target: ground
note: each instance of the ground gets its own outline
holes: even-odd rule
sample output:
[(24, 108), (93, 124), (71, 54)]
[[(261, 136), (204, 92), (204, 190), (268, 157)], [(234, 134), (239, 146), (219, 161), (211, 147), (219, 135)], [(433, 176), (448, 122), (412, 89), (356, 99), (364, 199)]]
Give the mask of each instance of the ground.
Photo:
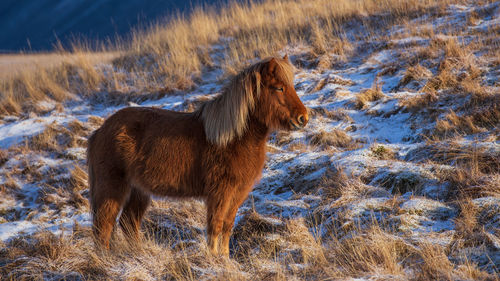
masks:
[[(225, 81), (223, 47), (229, 40), (223, 40), (208, 50), (212, 65), (202, 68), (200, 78), (192, 88), (141, 98), (114, 98), (113, 93), (104, 92), (89, 99), (77, 98), (62, 104), (53, 101), (37, 102), (29, 113), (3, 116), (0, 120), (0, 241), (0, 274), (7, 279), (104, 279), (291, 280), (308, 279), (392, 280), (407, 279), (497, 280), (500, 263), (500, 92), (498, 48), (500, 2), (449, 4), (437, 14), (413, 16), (407, 23), (369, 31), (351, 22), (345, 34), (349, 41), (342, 54), (326, 49), (323, 53), (306, 43), (289, 44), (278, 51), (278, 55), (287, 54), (296, 67), (295, 84), (298, 95), (309, 110), (310, 120), (306, 128), (292, 132), (280, 131), (272, 134), (268, 143), (267, 161), (261, 179), (238, 212), (231, 242), (231, 259), (210, 256), (205, 240), (205, 204), (198, 200), (155, 199), (142, 226), (144, 237), (141, 245), (129, 246), (117, 229), (110, 252), (96, 251), (91, 238), (85, 151), (87, 137), (112, 113), (125, 106), (150, 106), (179, 111), (191, 111), (205, 100), (218, 94)], [(108, 70), (116, 66), (104, 62), (94, 67)], [(368, 32), (370, 37), (358, 35)]]

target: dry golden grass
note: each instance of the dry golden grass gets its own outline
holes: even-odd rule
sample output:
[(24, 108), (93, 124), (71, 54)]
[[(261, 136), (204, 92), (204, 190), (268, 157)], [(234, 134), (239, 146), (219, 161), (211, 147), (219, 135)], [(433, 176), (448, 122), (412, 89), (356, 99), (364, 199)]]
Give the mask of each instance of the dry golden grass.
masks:
[[(477, 112), (468, 112), (473, 109), (493, 108), (498, 107), (500, 100), (497, 92), (487, 80), (484, 69), (494, 67), (498, 48), (497, 43), (491, 41), (490, 37), (498, 37), (498, 31), (494, 29), (475, 31), (473, 23), (478, 16), (488, 14), (481, 8), (475, 8), (465, 14), (473, 20), (463, 25), (452, 26), (446, 25), (432, 26), (426, 20), (405, 23), (404, 31), (392, 35), (395, 39), (416, 36), (426, 38), (411, 44), (401, 47), (402, 51), (400, 58), (404, 60), (399, 64), (406, 67), (405, 73), (396, 89), (409, 85), (424, 94), (404, 100), (401, 104), (413, 113), (432, 114), (445, 104), (451, 106), (455, 104), (457, 100), (470, 100), (454, 111), (465, 111), (466, 115), (481, 114)], [(450, 123), (441, 123), (440, 129), (448, 130), (454, 126)], [(468, 125), (467, 132), (478, 131), (476, 127)], [(497, 124), (499, 119), (490, 118), (490, 124)], [(494, 117), (495, 113), (484, 112)]]
[(439, 137), (443, 137), (468, 134), (474, 134), (484, 132), (491, 128), (495, 128), (500, 122), (500, 102), (495, 99), (490, 99), (492, 103), (482, 106), (473, 106), (460, 116), (451, 110), (445, 117), (445, 119), (441, 119), (436, 122), (435, 129), (435, 136)]
[(429, 142), (429, 145), (432, 146), (431, 152), (429, 158), (440, 163), (466, 168), (477, 173), (483, 172), (484, 173), (493, 173), (500, 172), (500, 153), (497, 151), (493, 151), (489, 150), (485, 147), (480, 146), (478, 142), (467, 145), (462, 145), (458, 142), (436, 143)]
[[(25, 183), (38, 185), (38, 203), (48, 205), (43, 209), (36, 209), (31, 211), (31, 217), (40, 212), (47, 212), (47, 207), (60, 211), (69, 206), (83, 212), (88, 211), (88, 201), (85, 197), (88, 192), (87, 173), (81, 158), (85, 151), (81, 148), (86, 147), (86, 138), (90, 132), (89, 125), (75, 120), (70, 122), (65, 126), (50, 124), (40, 133), (26, 139), (26, 141), (10, 148), (6, 155), (15, 159), (8, 169), (3, 171), (2, 175), (8, 180), (3, 183), (0, 189), (9, 194), (14, 194), (21, 201), (26, 195), (19, 187), (19, 182), (23, 187)], [(45, 163), (42, 159), (48, 157), (53, 158), (53, 163)]]
[[(478, 208), (471, 200), (471, 198), (465, 197), (458, 202), (460, 212), (459, 217), (455, 219), (456, 231), (454, 235), (453, 240), (448, 250), (451, 254), (453, 256), (455, 252), (459, 253), (463, 248), (478, 247), (485, 249), (491, 248), (492, 241), (479, 221), (480, 214)], [(456, 270), (457, 275), (463, 278), (470, 278), (474, 280), (497, 280), (499, 279), (491, 279), (492, 277), (477, 268), (477, 265), (471, 263), (466, 259)]]
[(386, 96), (382, 93), (380, 85), (375, 80), (372, 88), (361, 91), (356, 97), (355, 103), (355, 108), (359, 110), (367, 108), (366, 107), (368, 102), (371, 102), (376, 101)]
[(438, 70), (437, 74), (430, 79), (428, 81), (422, 89), (423, 92), (442, 90), (450, 90), (455, 93), (470, 94), (482, 96), (490, 94), (488, 88), (483, 85), (482, 71), (479, 67), (479, 60), (474, 54), (475, 52), (488, 50), (491, 46), (480, 41), (468, 43), (457, 41), (461, 34), (459, 33), (452, 36), (435, 35), (432, 39), (428, 47), (428, 52), (435, 53), (430, 59), (435, 59), (439, 58)]
[(104, 119), (98, 116), (91, 116), (88, 118), (88, 122), (91, 126), (96, 128), (101, 126), (104, 122)]
[(62, 64), (76, 64), (80, 60), (82, 56), (88, 58), (93, 64), (98, 63), (108, 63), (121, 54), (118, 52), (113, 52), (77, 52), (71, 53), (67, 52), (27, 54), (0, 54), (0, 80), (8, 80), (19, 74), (19, 73), (39, 71), (41, 69), (56, 67)]
[(5, 194), (8, 194), (9, 191), (14, 191), (19, 190), (20, 186), (19, 185), (14, 178), (12, 178), (11, 174), (7, 174), (6, 176), (5, 174), (5, 181), (1, 184), (0, 185), (0, 191)]
[(69, 124), (67, 128), (51, 124), (41, 133), (31, 137), (28, 143), (30, 150), (37, 151), (41, 151), (56, 152), (63, 155), (66, 149), (72, 147), (81, 147), (85, 146), (86, 142), (85, 138), (88, 133), (88, 129), (85, 129), (79, 121), (74, 121)]
[[(347, 278), (376, 276), (377, 279), (402, 280), (453, 280), (498, 280), (495, 276), (477, 268), (477, 265), (470, 263), (452, 263), (446, 254), (446, 247), (440, 245), (424, 243), (413, 244), (400, 237), (391, 234), (375, 225), (367, 229), (356, 229), (351, 236), (340, 239), (333, 237), (326, 247), (326, 259), (331, 267), (335, 269), (330, 276), (337, 279)], [(408, 276), (408, 269), (415, 273), (412, 277)]]
[(453, 264), (449, 260), (442, 246), (432, 244), (422, 243), (421, 248), (421, 254), (423, 262), (420, 266), (421, 270), (417, 273), (418, 275), (418, 279), (425, 280), (453, 280), (452, 276), (453, 272)]
[[(110, 50), (123, 50), (124, 55), (114, 59), (112, 66), (95, 66), (95, 54), (89, 55), (85, 48), (76, 49), (71, 53), (62, 53), (62, 57), (71, 57), (70, 61), (54, 67), (36, 67), (36, 71), (21, 71), (16, 77), (0, 82), (0, 114), (19, 114), (26, 111), (33, 111), (32, 105), (42, 100), (51, 100), (60, 102), (80, 96), (87, 97), (102, 92), (116, 92), (126, 96), (131, 94), (135, 99), (145, 93), (162, 93), (161, 96), (175, 89), (188, 89), (194, 86), (204, 67), (212, 67), (214, 63), (210, 55), (212, 46), (216, 44), (222, 44), (224, 49), (222, 63), (226, 74), (235, 73), (244, 65), (256, 58), (273, 55), (287, 45), (306, 44), (312, 46), (311, 52), (317, 57), (326, 53), (333, 54), (336, 60), (341, 59), (353, 49), (346, 36), (343, 24), (353, 20), (369, 30), (403, 21), (431, 10), (444, 10), (452, 0), (442, 1), (431, 0), (418, 2), (390, 0), (386, 1), (367, 0), (355, 2), (346, 0), (332, 2), (327, 0), (305, 1), (270, 0), (260, 3), (240, 4), (235, 2), (218, 12), (211, 9), (196, 9), (189, 17), (172, 19), (167, 25), (156, 24), (145, 30), (134, 31), (132, 42), (128, 43), (118, 42)], [(327, 58), (323, 63), (327, 68), (332, 62), (332, 58)], [(382, 20), (378, 17), (371, 21), (370, 16), (376, 16), (381, 13), (385, 15)], [(109, 52), (105, 52), (104, 56), (111, 56)]]
[(291, 137), (290, 132), (284, 131), (279, 131), (277, 132), (276, 132), (274, 137), (271, 141), (277, 145), (281, 146), (289, 144), (292, 142), (293, 142), (293, 138)]
[(5, 163), (8, 161), (8, 152), (2, 149), (0, 149), (0, 167)]
[[(239, 280), (342, 279), (356, 277), (360, 278), (403, 279), (408, 278), (408, 272), (414, 272), (413, 280), (496, 280), (494, 275), (481, 270), (474, 263), (451, 261), (446, 254), (447, 248), (438, 244), (416, 243), (387, 231), (375, 224), (367, 228), (354, 227), (349, 235), (341, 236), (333, 229), (328, 229), (325, 241), (312, 234), (306, 221), (301, 218), (282, 221), (250, 212), (243, 214), (234, 231), (235, 239), (232, 243), (233, 260), (222, 259), (209, 255), (203, 235), (187, 235), (183, 243), (172, 235), (145, 236), (139, 244), (131, 245), (116, 231), (110, 252), (95, 251), (89, 229), (76, 225), (70, 235), (60, 236), (45, 232), (30, 236), (16, 238), (6, 243), (0, 251), (0, 257), (3, 261), (0, 273), (7, 280), (33, 279), (51, 277), (62, 279), (83, 278), (87, 280), (122, 279), (143, 279), (191, 280), (208, 279)], [(186, 218), (171, 214), (162, 219), (177, 219), (185, 223)], [(192, 230), (196, 228), (185, 225)], [(196, 217), (200, 214), (190, 214)]]
[[(274, 228), (266, 218), (251, 213), (247, 216), (244, 216), (235, 231), (235, 236), (245, 233), (245, 238), (233, 248), (235, 259), (242, 263), (215, 257), (209, 254), (203, 236), (191, 236), (191, 243), (180, 243), (170, 236), (145, 236), (140, 245), (131, 245), (117, 232), (113, 241), (110, 253), (94, 249), (90, 231), (85, 228), (75, 227), (70, 235), (60, 236), (45, 232), (31, 236), (21, 237), (11, 240), (0, 251), (0, 258), (5, 262), (0, 269), (0, 274), (7, 280), (32, 279), (50, 276), (61, 279), (81, 277), (87, 280), (122, 279), (138, 279), (197, 280), (202, 276), (209, 279), (238, 280), (262, 280), (270, 276), (282, 281), (291, 276), (321, 276), (328, 272), (328, 264), (322, 253), (322, 248), (318, 241), (311, 234), (302, 219), (291, 220)], [(286, 266), (291, 261), (309, 264), (307, 271), (294, 272)], [(273, 247), (290, 250), (283, 259), (279, 258)], [(276, 233), (281, 237), (277, 240), (267, 239), (266, 234)], [(248, 252), (248, 245), (256, 246), (261, 250)], [(276, 275), (276, 271), (268, 266), (274, 263), (280, 273)]]
[(490, 174), (477, 173), (472, 170), (465, 168), (456, 168), (452, 171), (443, 171), (437, 174), (442, 181), (449, 182), (453, 188), (453, 189), (450, 195), (451, 198), (478, 198), (488, 196), (498, 197), (500, 193), (500, 177), (498, 173)]
[(364, 230), (362, 234), (355, 235), (351, 238), (347, 238), (340, 240), (334, 240), (329, 256), (334, 259), (334, 263), (342, 268), (344, 276), (362, 276), (364, 272), (376, 272), (383, 276), (403, 276), (404, 274), (401, 262), (409, 257), (414, 251), (411, 246), (405, 243), (404, 241), (387, 234), (380, 229), (376, 227), (365, 232)]
[[(109, 78), (104, 75), (103, 70), (96, 67), (97, 63), (103, 63), (108, 62), (114, 57), (118, 56), (117, 52), (91, 53), (87, 51), (76, 51), (71, 53), (63, 52), (59, 54), (35, 55), (27, 56), (26, 61), (41, 59), (41, 63), (30, 67), (22, 67), (23, 64), (22, 59), (18, 59), (21, 67), (13, 67), (18, 70), (12, 75), (0, 80), (0, 114), (19, 114), (23, 112), (39, 112), (36, 104), (40, 101), (50, 101), (61, 102), (81, 96), (85, 97), (101, 89), (103, 81)], [(46, 62), (50, 59), (53, 62)]]
[(450, 194), (451, 199), (476, 198), (487, 196), (493, 196), (495, 197), (500, 195), (500, 156), (497, 151), (493, 151), (481, 146), (477, 143), (473, 143), (469, 145), (464, 145), (459, 142), (449, 141), (444, 142), (430, 142), (422, 151), (426, 159), (432, 160), (435, 163), (449, 165), (454, 168), (438, 170), (435, 175), (442, 181), (447, 182), (451, 185)]
[[(406, 109), (431, 121), (442, 112), (442, 108), (446, 105), (453, 109), (443, 118), (437, 120), (434, 131), (434, 137), (443, 139), (460, 135), (465, 135), (481, 133), (497, 126), (500, 121), (500, 100), (498, 91), (487, 82), (484, 69), (494, 56), (494, 44), (486, 42), (479, 38), (467, 43), (462, 40), (456, 39), (463, 37), (465, 31), (456, 30), (449, 34), (430, 34), (430, 42), (428, 46), (421, 46), (432, 55), (419, 58), (426, 61), (426, 66), (436, 68), (436, 73), (433, 75), (417, 61), (416, 66), (411, 66), (415, 63), (411, 58), (407, 58), (410, 65), (397, 88), (410, 83), (423, 94), (418, 96), (407, 98), (399, 103)], [(479, 51), (486, 54), (481, 57), (475, 56)], [(408, 54), (412, 54), (416, 51), (410, 47)]]
[(406, 109), (414, 113), (420, 112), (424, 110), (423, 109), (427, 108), (438, 100), (438, 98), (434, 92), (429, 92), (424, 94), (407, 98), (401, 101), (400, 104), (402, 106)]
[(362, 181), (359, 177), (348, 176), (343, 170), (339, 169), (329, 169), (324, 175), (318, 187), (322, 194), (324, 199), (324, 203), (328, 203), (332, 201), (332, 199), (338, 199), (335, 204), (345, 204), (357, 198), (362, 198), (366, 195), (367, 187)]
[[(465, 198), (459, 202), (460, 213), (459, 217), (455, 220), (456, 228), (456, 232), (457, 230), (456, 236), (467, 239), (467, 238), (472, 236), (479, 231), (481, 231), (477, 221), (478, 211), (476, 206), (472, 202), (470, 198)], [(467, 242), (473, 242), (471, 239)]]
[(378, 159), (383, 160), (392, 160), (397, 158), (397, 153), (396, 153), (389, 148), (385, 146), (381, 145), (373, 144), (370, 149), (371, 149), (372, 154)]
[(411, 66), (407, 68), (403, 77), (397, 86), (398, 88), (406, 86), (408, 84), (413, 81), (419, 82), (428, 79), (432, 76), (432, 72), (419, 64), (415, 65), (417, 66)]
[(88, 177), (87, 172), (79, 166), (75, 165), (74, 169), (71, 172), (70, 182), (71, 182), (72, 189), (75, 189), (79, 191), (86, 189), (88, 185), (88, 181), (87, 183)]
[(324, 107), (319, 107), (312, 109), (308, 110), (308, 115), (309, 113), (310, 118), (315, 118), (318, 116), (322, 116), (331, 119), (335, 121), (345, 121), (349, 122), (353, 121), (352, 119), (344, 109), (340, 108), (332, 110), (325, 109)]
[(451, 111), (445, 117), (445, 119), (439, 120), (436, 123), (436, 133), (441, 135), (445, 135), (451, 136), (455, 133), (460, 133), (468, 135), (469, 134), (474, 134), (479, 133), (486, 130), (482, 130), (475, 125), (472, 116), (458, 116), (455, 112)]
[(359, 144), (355, 141), (348, 135), (342, 130), (338, 129), (334, 129), (328, 132), (323, 130), (312, 134), (308, 136), (309, 142), (311, 145), (325, 149), (332, 146), (337, 147), (348, 149), (353, 149), (357, 148)]

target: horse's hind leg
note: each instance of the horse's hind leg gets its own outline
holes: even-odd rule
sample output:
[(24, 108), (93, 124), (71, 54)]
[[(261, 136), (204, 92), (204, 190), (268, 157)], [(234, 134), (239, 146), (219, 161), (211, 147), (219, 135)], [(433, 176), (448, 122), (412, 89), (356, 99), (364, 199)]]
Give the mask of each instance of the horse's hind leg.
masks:
[(132, 188), (129, 198), (123, 209), (120, 219), (120, 225), (123, 231), (128, 238), (138, 241), (139, 237), (139, 231), (142, 218), (150, 202), (150, 196), (142, 191), (136, 188)]
[(110, 181), (103, 183), (96, 183), (95, 191), (92, 195), (93, 226), (94, 235), (97, 243), (108, 249), (112, 232), (116, 221), (117, 216), (125, 201), (128, 195), (129, 191), (126, 184), (122, 181), (119, 180), (115, 181)]

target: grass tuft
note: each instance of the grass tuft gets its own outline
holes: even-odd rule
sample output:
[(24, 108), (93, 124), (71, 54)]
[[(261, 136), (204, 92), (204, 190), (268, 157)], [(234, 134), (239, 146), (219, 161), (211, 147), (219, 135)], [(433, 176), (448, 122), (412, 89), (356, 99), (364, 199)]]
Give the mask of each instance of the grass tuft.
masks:
[(381, 86), (375, 82), (372, 88), (361, 91), (357, 96), (355, 102), (355, 108), (359, 110), (364, 109), (366, 109), (368, 103), (371, 102), (376, 101), (385, 97), (381, 90)]
[(309, 142), (311, 145), (322, 148), (332, 147), (338, 147), (352, 150), (358, 147), (358, 143), (354, 140), (342, 130), (338, 129), (333, 129), (332, 131), (328, 132), (322, 130), (317, 133), (308, 136)]

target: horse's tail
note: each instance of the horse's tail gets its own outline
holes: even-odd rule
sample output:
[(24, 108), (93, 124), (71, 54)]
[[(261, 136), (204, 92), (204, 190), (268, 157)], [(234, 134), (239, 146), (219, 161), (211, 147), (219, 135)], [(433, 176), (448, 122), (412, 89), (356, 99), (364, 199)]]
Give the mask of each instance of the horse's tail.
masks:
[(94, 163), (95, 159), (93, 159), (94, 152), (95, 148), (95, 141), (98, 130), (95, 130), (88, 139), (87, 154), (88, 179), (90, 194), (89, 200), (90, 200), (91, 211), (91, 215), (95, 214), (95, 192), (96, 194), (95, 185), (95, 180)]

